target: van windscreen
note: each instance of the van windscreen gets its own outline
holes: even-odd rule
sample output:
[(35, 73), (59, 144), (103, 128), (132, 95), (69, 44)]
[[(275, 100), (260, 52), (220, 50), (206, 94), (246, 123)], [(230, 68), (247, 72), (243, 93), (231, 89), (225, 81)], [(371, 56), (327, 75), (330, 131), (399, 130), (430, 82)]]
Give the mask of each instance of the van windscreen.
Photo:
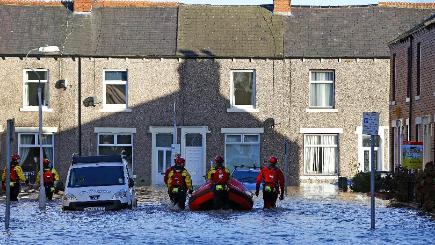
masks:
[(69, 180), (68, 187), (79, 187), (100, 186), (123, 185), (125, 184), (124, 173), (122, 166), (101, 166), (97, 167), (87, 167), (77, 168), (71, 169)]

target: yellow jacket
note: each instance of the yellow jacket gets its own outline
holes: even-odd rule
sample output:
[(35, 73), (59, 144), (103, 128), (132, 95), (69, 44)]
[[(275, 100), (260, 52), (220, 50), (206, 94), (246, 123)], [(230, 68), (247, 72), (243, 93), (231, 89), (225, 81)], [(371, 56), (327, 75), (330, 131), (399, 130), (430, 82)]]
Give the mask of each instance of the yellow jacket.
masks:
[[(184, 179), (186, 186), (188, 189), (189, 190), (193, 190), (192, 186), (192, 182), (191, 177), (189, 173), (186, 169), (183, 169), (181, 173)], [(173, 172), (172, 168), (169, 168), (166, 173), (168, 174), (165, 176), (166, 184), (169, 189), (172, 187), (172, 177), (174, 174), (174, 170)]]
[[(21, 167), (22, 166), (17, 165), (14, 167), (16, 172), (19, 179), (19, 181), (24, 182), (26, 181), (26, 179), (23, 173), (23, 171)], [(6, 169), (5, 167), (2, 175), (2, 181), (6, 181)]]
[[(210, 169), (207, 175), (207, 179), (209, 179), (209, 181), (212, 177), (212, 176), (216, 171), (216, 167), (214, 167)], [(229, 169), (225, 167), (225, 172), (227, 172), (230, 177), (231, 175), (230, 171)]]
[[(56, 170), (57, 169), (51, 168), (51, 171), (54, 175), (54, 180), (55, 182), (60, 180), (60, 176)], [(38, 171), (36, 178), (36, 184), (39, 184), (40, 178), (40, 172)]]

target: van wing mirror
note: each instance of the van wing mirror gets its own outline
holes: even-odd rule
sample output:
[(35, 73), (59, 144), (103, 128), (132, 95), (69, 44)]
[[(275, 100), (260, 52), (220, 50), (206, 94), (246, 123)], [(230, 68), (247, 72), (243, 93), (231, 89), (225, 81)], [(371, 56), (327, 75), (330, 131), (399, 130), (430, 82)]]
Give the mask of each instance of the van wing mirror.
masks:
[(128, 183), (129, 188), (130, 188), (134, 187), (134, 180), (131, 178), (129, 178), (129, 185)]

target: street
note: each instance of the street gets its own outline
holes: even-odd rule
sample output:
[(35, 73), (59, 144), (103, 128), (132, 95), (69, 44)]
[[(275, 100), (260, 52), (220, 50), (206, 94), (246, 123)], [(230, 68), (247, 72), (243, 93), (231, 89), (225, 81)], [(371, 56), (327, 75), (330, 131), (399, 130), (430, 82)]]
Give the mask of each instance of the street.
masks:
[[(423, 215), (412, 209), (387, 207), (389, 201), (377, 200), (376, 221), (376, 230), (370, 230), (370, 206), (368, 196), (351, 193), (338, 193), (333, 185), (322, 186), (310, 185), (299, 188), (290, 188), (288, 197), (283, 201), (279, 202), (277, 210), (263, 211), (261, 195), (255, 199), (254, 209), (250, 212), (218, 211), (201, 212), (179, 211), (169, 204), (165, 189), (140, 188), (137, 193), (139, 201), (138, 209), (115, 212), (96, 211), (92, 212), (61, 212), (59, 199), (48, 204), (46, 213), (39, 211), (37, 200), (23, 200), (11, 206), (11, 226), (10, 233), (0, 232), (0, 240), (2, 244), (108, 244), (210, 244), (214, 243), (227, 244), (351, 244), (429, 244), (435, 240), (435, 222), (431, 217)], [(0, 212), (4, 213), (4, 201), (2, 201)], [(5, 216), (1, 215), (0, 219), (3, 225)]]

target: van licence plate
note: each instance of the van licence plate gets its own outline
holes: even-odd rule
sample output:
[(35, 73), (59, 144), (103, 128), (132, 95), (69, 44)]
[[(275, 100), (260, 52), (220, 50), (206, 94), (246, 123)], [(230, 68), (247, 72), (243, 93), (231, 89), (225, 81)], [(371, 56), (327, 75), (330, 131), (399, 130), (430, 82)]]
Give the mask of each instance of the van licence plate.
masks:
[(86, 207), (88, 208), (84, 208), (84, 211), (105, 211), (105, 207)]

